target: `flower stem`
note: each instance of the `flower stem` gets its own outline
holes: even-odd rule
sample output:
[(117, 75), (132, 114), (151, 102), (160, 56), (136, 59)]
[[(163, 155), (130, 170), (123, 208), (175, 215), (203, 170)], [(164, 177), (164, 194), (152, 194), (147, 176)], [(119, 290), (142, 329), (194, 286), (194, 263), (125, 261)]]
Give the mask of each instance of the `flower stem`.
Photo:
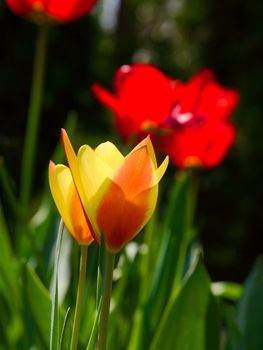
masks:
[(41, 113), (43, 90), (44, 73), (47, 43), (49, 25), (42, 25), (39, 26), (35, 54), (32, 80), (30, 97), (27, 120), (27, 124), (24, 145), (22, 159), (22, 165), (20, 187), (20, 198), (19, 202), (22, 210), (22, 219), (25, 220), (28, 212), (28, 208), (31, 195), (32, 183), (34, 168), (37, 146), (37, 138), (40, 121)]
[(110, 252), (106, 251), (106, 269), (103, 282), (102, 307), (101, 305), (101, 308), (100, 321), (98, 337), (98, 350), (106, 350), (107, 334), (108, 319), (109, 315), (110, 304), (112, 285), (113, 270), (114, 268), (115, 254)]
[(79, 331), (81, 315), (82, 304), (85, 287), (86, 274), (87, 258), (88, 250), (88, 246), (81, 246), (80, 266), (80, 270), (78, 286), (76, 303), (74, 319), (73, 326), (70, 350), (77, 350)]
[(181, 243), (175, 274), (172, 291), (172, 300), (175, 298), (179, 289), (181, 281), (184, 268), (187, 251), (190, 242), (192, 238), (192, 228), (196, 202), (197, 192), (197, 183), (196, 178), (195, 169), (189, 169), (187, 174), (189, 187), (188, 188), (187, 196), (186, 200), (185, 221), (185, 226), (184, 232)]

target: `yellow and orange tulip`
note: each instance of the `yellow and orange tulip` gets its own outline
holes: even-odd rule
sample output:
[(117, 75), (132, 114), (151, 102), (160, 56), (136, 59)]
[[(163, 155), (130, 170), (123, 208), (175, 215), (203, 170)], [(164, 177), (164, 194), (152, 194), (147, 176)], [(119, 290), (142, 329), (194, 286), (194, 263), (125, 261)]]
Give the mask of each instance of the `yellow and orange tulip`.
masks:
[(168, 158), (167, 156), (159, 168), (157, 165), (154, 150), (150, 138), (147, 137), (140, 143), (125, 157), (121, 153), (112, 143), (106, 142), (99, 145), (95, 150), (87, 145), (81, 147), (76, 155), (65, 130), (62, 130), (62, 138), (65, 152), (74, 182), (87, 216), (93, 228), (94, 239), (99, 243), (101, 234), (104, 234), (107, 250), (111, 252), (117, 252), (141, 230), (149, 220), (153, 213), (156, 205), (158, 194), (158, 184), (160, 180), (165, 172), (168, 165)]
[(82, 206), (79, 196), (72, 178), (71, 172), (69, 168), (63, 165), (56, 165), (50, 160), (49, 167), (49, 181), (52, 195), (54, 199), (55, 203), (65, 225), (70, 233), (77, 242), (81, 245), (90, 245), (93, 241), (93, 236), (91, 233), (90, 226)]

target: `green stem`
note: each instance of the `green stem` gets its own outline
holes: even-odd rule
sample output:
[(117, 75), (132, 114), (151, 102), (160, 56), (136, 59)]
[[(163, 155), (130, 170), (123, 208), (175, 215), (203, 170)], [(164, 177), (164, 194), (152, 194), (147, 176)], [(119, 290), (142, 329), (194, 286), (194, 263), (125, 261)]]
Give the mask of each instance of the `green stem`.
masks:
[(79, 280), (78, 285), (76, 304), (75, 311), (73, 326), (70, 350), (77, 350), (79, 331), (81, 315), (82, 304), (85, 287), (86, 273), (87, 260), (88, 246), (81, 246), (80, 268)]
[(49, 25), (40, 25), (38, 33), (34, 62), (33, 73), (30, 96), (26, 130), (25, 137), (22, 159), (21, 179), (20, 186), (20, 198), (19, 202), (22, 210), (22, 217), (24, 221), (28, 213), (28, 208), (31, 195), (33, 177), (37, 146), (37, 138), (40, 121), (42, 104), (44, 73), (47, 43)]
[(19, 208), (18, 206), (16, 197), (15, 197), (13, 189), (11, 183), (9, 174), (6, 168), (4, 162), (4, 160), (1, 156), (0, 158), (0, 183), (3, 189), (3, 192), (6, 196), (7, 202), (15, 215), (16, 218), (19, 218)]
[(195, 169), (189, 169), (187, 174), (188, 178), (189, 187), (186, 200), (185, 223), (185, 227), (184, 232), (181, 243), (175, 274), (172, 291), (172, 295), (171, 300), (174, 300), (178, 292), (181, 283), (185, 262), (188, 247), (190, 242), (192, 238), (193, 221), (195, 209), (197, 193), (197, 183), (196, 178)]
[(101, 308), (100, 321), (98, 337), (98, 350), (106, 350), (107, 334), (108, 319), (109, 315), (110, 304), (112, 285), (113, 270), (114, 268), (115, 254), (110, 252), (106, 251), (106, 269), (103, 282), (103, 287), (102, 304)]
[(156, 227), (156, 213), (158, 212), (157, 207), (152, 217), (148, 223), (145, 229), (144, 236), (144, 242), (147, 248), (146, 254), (142, 255), (141, 260), (141, 277), (139, 299), (141, 306), (145, 303), (148, 297), (150, 284), (152, 280), (152, 276), (151, 272), (155, 263), (154, 259), (156, 256), (155, 244), (154, 240), (157, 236), (154, 236), (154, 231)]

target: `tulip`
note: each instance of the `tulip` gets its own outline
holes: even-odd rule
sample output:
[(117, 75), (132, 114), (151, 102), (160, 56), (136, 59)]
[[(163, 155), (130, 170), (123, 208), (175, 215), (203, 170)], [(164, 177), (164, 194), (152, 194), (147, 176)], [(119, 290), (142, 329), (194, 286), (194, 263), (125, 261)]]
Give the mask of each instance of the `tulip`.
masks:
[(162, 137), (161, 142), (162, 150), (170, 156), (173, 163), (178, 167), (183, 169), (198, 166), (209, 168), (213, 167), (219, 164), (224, 158), (234, 141), (236, 133), (234, 125), (228, 121), (230, 116), (237, 104), (239, 96), (235, 90), (224, 88), (216, 82), (213, 73), (208, 70), (203, 70), (196, 75), (187, 83), (178, 83), (175, 90), (177, 103), (166, 123), (172, 127), (173, 132)]
[(162, 164), (158, 167), (156, 161), (154, 150), (150, 138), (147, 137), (140, 143), (125, 157), (121, 153), (112, 143), (108, 142), (102, 143), (94, 150), (86, 144), (80, 148), (76, 156), (65, 130), (62, 130), (62, 136), (65, 152), (72, 175), (85, 210), (94, 231), (94, 239), (99, 242), (102, 232), (105, 238), (106, 247), (109, 252), (116, 253), (129, 241), (135, 237), (138, 233), (147, 223), (152, 215), (155, 208), (158, 195), (158, 184), (164, 173), (168, 165), (168, 157), (166, 157)]
[(132, 66), (125, 65), (119, 68), (114, 79), (115, 94), (110, 93), (99, 84), (93, 84), (92, 91), (99, 100), (113, 111), (115, 115), (115, 120), (118, 130), (124, 141), (129, 141), (135, 135), (141, 134), (146, 135), (150, 129), (160, 129), (161, 124), (165, 122), (170, 112), (174, 101), (173, 96), (176, 83), (172, 79), (168, 78), (160, 71), (151, 65), (143, 64), (136, 64)]
[(42, 22), (46, 20), (48, 21), (67, 22), (74, 20), (90, 12), (90, 11), (97, 1), (97, 0), (53, 0), (48, 1), (42, 0), (6, 0), (7, 4), (14, 13), (23, 17), (30, 18), (38, 22), (40, 21)]
[(70, 346), (70, 350), (76, 350), (78, 346), (78, 339), (82, 306), (85, 286), (87, 259), (88, 247), (93, 241), (92, 229), (86, 216), (84, 211), (69, 168), (63, 165), (56, 165), (50, 160), (49, 167), (49, 179), (50, 187), (54, 201), (65, 225), (72, 236), (81, 247), (80, 265), (80, 269), (76, 303), (74, 317), (71, 340)]
[(164, 152), (166, 152), (170, 157), (172, 162), (178, 167), (182, 169), (185, 169), (193, 167), (202, 167), (209, 168), (214, 167), (221, 163), (234, 141), (236, 132), (234, 126), (229, 123), (205, 123), (204, 125), (187, 127), (177, 131), (171, 135), (164, 136), (161, 141), (161, 146)]
[(157, 134), (158, 146), (165, 153), (169, 155), (172, 161), (177, 167), (186, 168), (194, 166), (213, 167), (221, 162), (234, 141), (235, 135), (235, 128), (228, 120), (238, 102), (239, 97), (237, 91), (223, 87), (215, 81), (214, 73), (207, 69), (202, 70), (186, 83), (177, 80), (173, 80), (151, 65), (143, 64), (137, 64), (130, 66), (122, 66), (117, 72), (114, 79), (115, 93), (111, 93), (98, 84), (92, 85), (92, 90), (97, 98), (114, 112), (116, 124), (120, 134), (125, 141), (129, 141), (135, 135), (137, 139), (141, 139), (146, 133)]
[(72, 236), (80, 245), (90, 245), (93, 241), (93, 237), (80, 200), (75, 186), (72, 177), (71, 173), (69, 168), (63, 165), (56, 165), (50, 160), (49, 169), (49, 181), (52, 194), (54, 200), (58, 210), (63, 220), (65, 225)]

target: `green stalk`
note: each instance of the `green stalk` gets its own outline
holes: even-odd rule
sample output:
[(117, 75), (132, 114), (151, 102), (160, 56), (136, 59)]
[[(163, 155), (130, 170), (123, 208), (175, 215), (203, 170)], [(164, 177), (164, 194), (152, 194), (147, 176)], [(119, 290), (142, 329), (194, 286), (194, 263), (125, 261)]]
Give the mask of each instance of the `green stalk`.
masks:
[(19, 218), (20, 213), (19, 210), (16, 197), (15, 197), (13, 189), (11, 183), (9, 174), (6, 168), (4, 163), (4, 159), (0, 156), (0, 183), (2, 187), (7, 200), (7, 202), (15, 215), (16, 218)]
[(186, 203), (185, 220), (185, 227), (180, 248), (175, 274), (172, 290), (171, 300), (174, 300), (177, 294), (180, 287), (187, 251), (189, 244), (192, 238), (193, 219), (194, 217), (196, 203), (197, 191), (197, 185), (195, 169), (188, 169), (187, 172), (189, 187), (187, 195)]
[(80, 270), (78, 286), (76, 304), (74, 317), (72, 335), (71, 341), (70, 350), (77, 350), (79, 332), (81, 315), (83, 297), (85, 288), (86, 272), (87, 260), (88, 246), (81, 246), (80, 266)]
[(101, 307), (100, 321), (98, 337), (98, 350), (106, 350), (107, 338), (107, 332), (109, 312), (112, 286), (113, 269), (114, 269), (115, 254), (110, 252), (106, 251), (106, 269), (103, 282), (102, 306)]
[(31, 195), (32, 185), (34, 174), (34, 169), (37, 146), (37, 139), (40, 121), (42, 105), (43, 87), (45, 64), (47, 45), (48, 32), (49, 26), (47, 25), (40, 25), (38, 29), (38, 34), (37, 38), (35, 55), (31, 88), (27, 120), (27, 124), (24, 145), (22, 159), (22, 164), (20, 186), (20, 195), (19, 202), (22, 212), (22, 218), (24, 221), (28, 213), (29, 202)]
[(174, 301), (177, 296), (180, 289), (183, 271), (188, 247), (190, 242), (192, 238), (192, 229), (193, 221), (195, 210), (197, 195), (197, 184), (196, 169), (188, 169), (187, 172), (189, 186), (187, 195), (186, 204), (184, 231), (180, 248), (179, 253), (175, 274), (171, 294), (167, 303), (156, 333), (154, 338), (158, 338), (161, 331), (164, 325), (169, 314)]

